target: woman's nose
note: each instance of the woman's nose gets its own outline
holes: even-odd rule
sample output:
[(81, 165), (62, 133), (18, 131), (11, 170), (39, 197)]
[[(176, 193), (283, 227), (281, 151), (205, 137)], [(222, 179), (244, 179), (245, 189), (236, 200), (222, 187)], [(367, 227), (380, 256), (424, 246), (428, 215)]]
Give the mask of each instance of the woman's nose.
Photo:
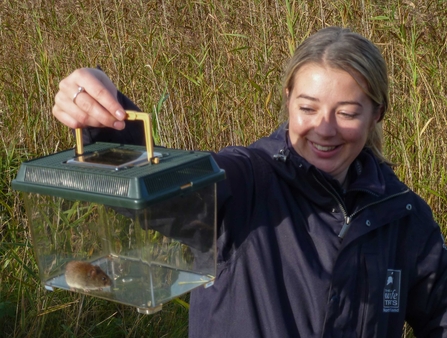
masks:
[(335, 118), (333, 114), (327, 112), (325, 113), (318, 114), (318, 117), (315, 122), (314, 129), (317, 134), (323, 137), (332, 137), (336, 135), (337, 131), (336, 119)]

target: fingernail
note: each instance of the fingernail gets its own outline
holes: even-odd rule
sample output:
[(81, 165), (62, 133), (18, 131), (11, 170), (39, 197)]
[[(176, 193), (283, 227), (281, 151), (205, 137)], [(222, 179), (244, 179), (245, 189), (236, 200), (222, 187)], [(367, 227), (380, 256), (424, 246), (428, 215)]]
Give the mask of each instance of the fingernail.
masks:
[(125, 125), (126, 124), (122, 121), (115, 121), (113, 125), (114, 128), (118, 130), (120, 130), (124, 129)]
[(126, 113), (120, 110), (117, 110), (116, 113), (115, 112), (117, 118), (120, 119), (124, 119), (126, 115)]

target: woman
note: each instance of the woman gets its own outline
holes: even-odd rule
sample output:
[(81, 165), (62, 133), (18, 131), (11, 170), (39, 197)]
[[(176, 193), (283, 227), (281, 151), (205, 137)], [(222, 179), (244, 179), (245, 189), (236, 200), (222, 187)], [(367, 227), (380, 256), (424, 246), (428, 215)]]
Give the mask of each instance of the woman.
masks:
[[(381, 152), (381, 121), (388, 107), (388, 86), (385, 63), (377, 48), (368, 40), (346, 29), (331, 27), (317, 32), (300, 45), (286, 68), (283, 88), (285, 109), (288, 114), (288, 122), (267, 138), (262, 138), (249, 147), (229, 147), (214, 155), (219, 165), (226, 170), (227, 178), (219, 187), (218, 273), (214, 285), (206, 289), (198, 289), (191, 294), (190, 337), (401, 337), (404, 320), (408, 321), (418, 337), (447, 337), (447, 253), (441, 233), (426, 203), (397, 179)], [(121, 139), (130, 143), (139, 142), (139, 134), (124, 120), (124, 109), (134, 108), (100, 70), (83, 69), (76, 71), (61, 82), (52, 113), (70, 128), (86, 127), (86, 141)]]

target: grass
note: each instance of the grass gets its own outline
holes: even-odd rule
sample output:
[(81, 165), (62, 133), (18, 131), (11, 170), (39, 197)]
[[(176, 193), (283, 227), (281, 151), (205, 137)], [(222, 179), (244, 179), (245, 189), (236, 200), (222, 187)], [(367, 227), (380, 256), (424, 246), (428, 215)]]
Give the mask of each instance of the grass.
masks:
[(159, 313), (152, 316), (138, 315), (135, 310), (89, 297), (84, 297), (66, 292), (45, 292), (39, 284), (28, 228), (21, 200), (9, 186), (23, 160), (73, 147), (74, 141), (70, 131), (52, 118), (51, 110), (59, 81), (77, 67), (100, 65), (117, 85), (145, 111), (156, 112), (157, 138), (162, 145), (175, 148), (216, 150), (227, 145), (247, 144), (270, 133), (284, 118), (280, 111), (281, 103), (280, 82), (282, 66), (297, 44), (313, 32), (327, 25), (348, 26), (371, 39), (381, 48), (389, 66), (391, 108), (384, 120), (386, 155), (397, 165), (395, 173), (429, 203), (443, 231), (447, 234), (447, 134), (446, 63), (447, 33), (447, 2), (437, 0), (403, 1), (300, 1), (284, 0), (213, 1), (165, 0), (158, 1), (54, 0), (37, 0), (17, 1), (7, 0), (0, 3), (0, 114), (0, 182), (1, 186), (0, 211), (0, 325), (6, 337), (71, 336), (94, 337), (185, 337), (187, 330), (187, 310), (179, 303), (170, 303)]

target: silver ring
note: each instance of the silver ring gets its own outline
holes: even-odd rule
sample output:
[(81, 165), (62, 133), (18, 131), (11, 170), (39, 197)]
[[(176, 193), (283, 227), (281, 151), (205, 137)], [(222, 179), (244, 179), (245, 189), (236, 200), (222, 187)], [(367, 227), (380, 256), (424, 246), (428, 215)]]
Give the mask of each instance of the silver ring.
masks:
[(83, 87), (79, 86), (78, 89), (78, 91), (74, 94), (73, 99), (72, 99), (75, 104), (75, 101), (77, 97), (80, 93), (84, 92), (86, 90)]

